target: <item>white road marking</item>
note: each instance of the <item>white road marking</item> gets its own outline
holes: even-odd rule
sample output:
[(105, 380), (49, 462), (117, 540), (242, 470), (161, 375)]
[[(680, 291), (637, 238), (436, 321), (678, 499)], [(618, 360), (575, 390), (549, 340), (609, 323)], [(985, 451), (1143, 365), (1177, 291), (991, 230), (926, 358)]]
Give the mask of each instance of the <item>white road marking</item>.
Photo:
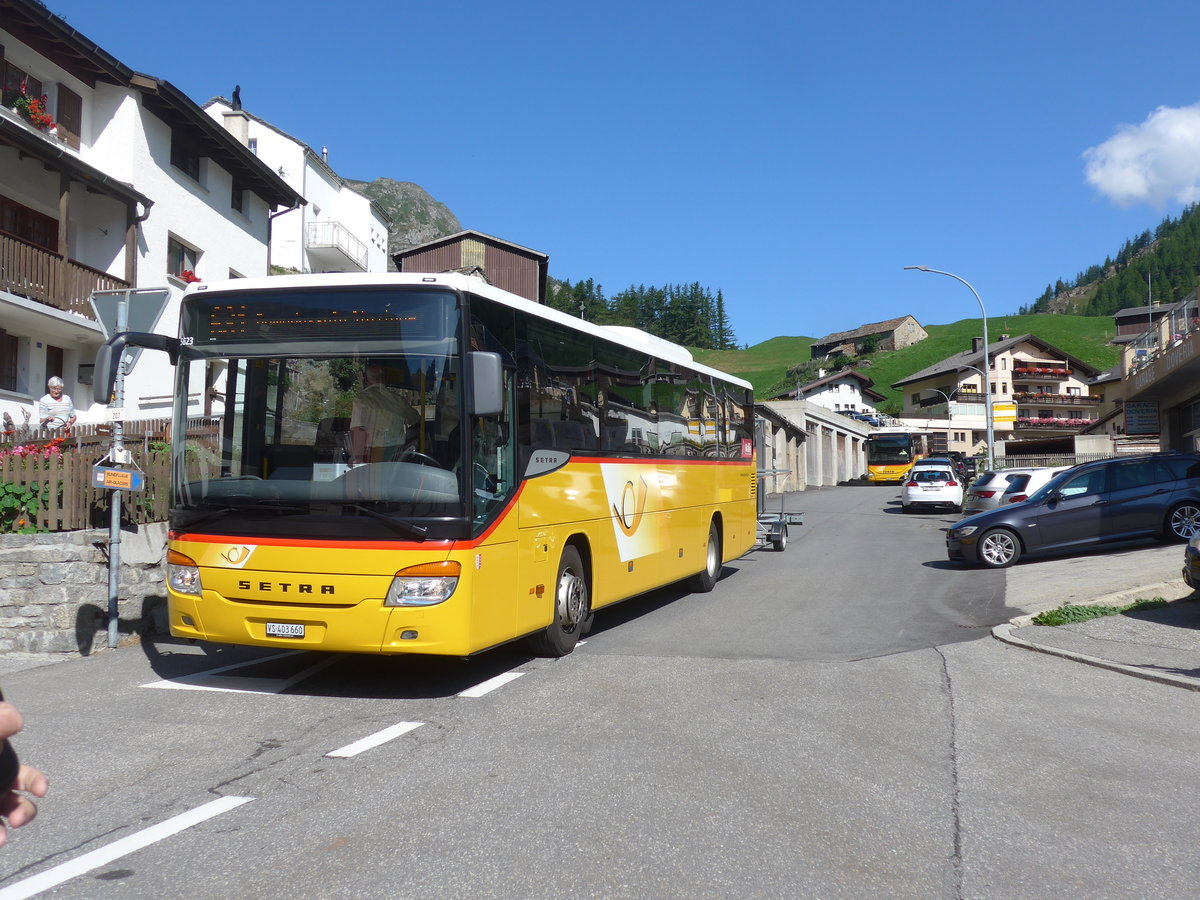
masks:
[(350, 758), (418, 728), (425, 723), (417, 722), (401, 722), (343, 747), (329, 752), (324, 756), (339, 758)]
[(288, 678), (253, 678), (225, 675), (221, 673), (299, 654), (307, 651), (288, 651), (284, 653), (251, 661), (217, 668), (177, 678), (142, 684), (147, 688), (269, 694), (279, 693), (343, 658), (346, 654), (334, 654)]
[(473, 687), (460, 692), (457, 696), (464, 698), (478, 698), (522, 676), (524, 672), (507, 672), (487, 680)]
[(0, 900), (22, 900), (59, 885), (69, 880), (164, 839), (255, 799), (251, 797), (226, 796), (218, 799), (133, 834), (34, 876), (25, 879), (0, 890)]

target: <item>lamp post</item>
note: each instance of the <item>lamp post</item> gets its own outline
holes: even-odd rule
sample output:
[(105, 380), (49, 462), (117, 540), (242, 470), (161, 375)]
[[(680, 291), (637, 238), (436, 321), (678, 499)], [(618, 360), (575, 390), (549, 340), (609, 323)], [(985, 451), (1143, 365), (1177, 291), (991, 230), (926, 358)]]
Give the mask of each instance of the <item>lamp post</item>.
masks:
[(993, 469), (994, 450), (993, 415), (991, 400), (991, 389), (989, 355), (989, 343), (986, 311), (982, 300), (973, 286), (964, 279), (952, 273), (933, 269), (926, 266), (905, 266), (905, 270), (914, 270), (947, 276), (958, 281), (967, 287), (978, 302), (982, 317), (983, 326), (982, 370), (984, 385), (985, 417), (987, 444), (987, 469)]
[(931, 388), (923, 389), (922, 393), (935, 393), (945, 398), (947, 409), (947, 424), (948, 422), (947, 447), (952, 439), (953, 428), (951, 403), (953, 395), (957, 394), (958, 388), (956, 387), (949, 395), (939, 389)]

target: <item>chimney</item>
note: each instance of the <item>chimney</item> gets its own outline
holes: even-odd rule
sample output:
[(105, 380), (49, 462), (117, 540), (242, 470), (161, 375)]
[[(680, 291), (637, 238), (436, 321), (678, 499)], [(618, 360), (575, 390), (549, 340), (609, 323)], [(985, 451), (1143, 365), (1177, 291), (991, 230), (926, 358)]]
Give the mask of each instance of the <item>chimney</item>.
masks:
[(249, 116), (244, 110), (239, 109), (223, 112), (225, 130), (229, 132), (244, 146), (248, 146), (249, 142), (248, 134)]
[(328, 150), (327, 146), (322, 146), (321, 152), (321, 156), (324, 163), (328, 164)]
[(972, 340), (972, 352), (977, 353), (981, 352), (983, 348), (983, 341), (982, 337), (974, 337)]

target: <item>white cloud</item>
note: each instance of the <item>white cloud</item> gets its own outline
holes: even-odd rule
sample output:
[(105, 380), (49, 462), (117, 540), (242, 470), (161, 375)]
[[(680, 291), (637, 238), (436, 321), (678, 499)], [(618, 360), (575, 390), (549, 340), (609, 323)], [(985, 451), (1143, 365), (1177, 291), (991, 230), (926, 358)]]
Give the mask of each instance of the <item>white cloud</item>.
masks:
[(1089, 148), (1083, 154), (1087, 182), (1120, 206), (1147, 203), (1159, 208), (1173, 202), (1184, 204), (1200, 201), (1200, 104), (1181, 108), (1158, 107), (1141, 125), (1121, 125), (1114, 136), (1096, 147)]

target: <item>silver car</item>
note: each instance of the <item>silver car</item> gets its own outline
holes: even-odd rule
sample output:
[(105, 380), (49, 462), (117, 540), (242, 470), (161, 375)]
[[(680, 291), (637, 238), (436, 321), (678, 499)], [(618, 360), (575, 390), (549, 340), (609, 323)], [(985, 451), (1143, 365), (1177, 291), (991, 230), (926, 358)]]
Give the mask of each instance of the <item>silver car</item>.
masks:
[(1026, 470), (1011, 469), (998, 471), (985, 471), (972, 483), (963, 500), (963, 515), (967, 516), (997, 508), (1001, 503), (1004, 492), (1007, 488), (1010, 478)]

